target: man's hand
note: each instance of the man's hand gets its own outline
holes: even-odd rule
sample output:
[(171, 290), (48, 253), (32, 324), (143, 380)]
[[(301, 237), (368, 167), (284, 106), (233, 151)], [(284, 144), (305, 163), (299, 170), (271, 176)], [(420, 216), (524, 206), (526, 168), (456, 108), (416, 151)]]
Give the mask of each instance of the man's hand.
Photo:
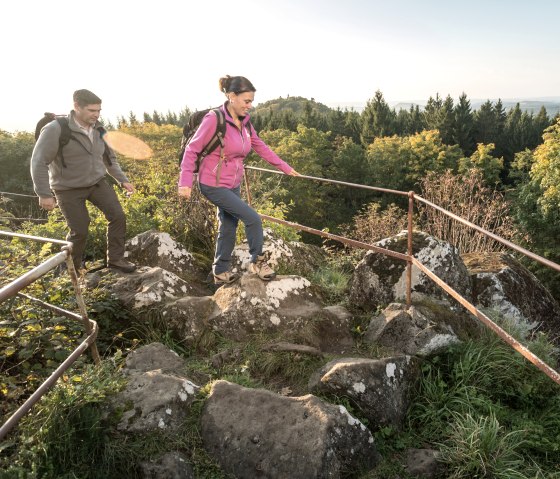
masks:
[(125, 182), (124, 182), (120, 185), (127, 191), (128, 195), (129, 196), (134, 193), (134, 187), (131, 183)]
[(187, 186), (183, 187), (178, 187), (178, 195), (183, 198), (189, 199), (191, 195), (192, 189), (189, 187), (185, 187)]
[(39, 203), (40, 207), (48, 211), (50, 211), (54, 209), (56, 205), (56, 201), (54, 197), (41, 198), (41, 196), (39, 199)]

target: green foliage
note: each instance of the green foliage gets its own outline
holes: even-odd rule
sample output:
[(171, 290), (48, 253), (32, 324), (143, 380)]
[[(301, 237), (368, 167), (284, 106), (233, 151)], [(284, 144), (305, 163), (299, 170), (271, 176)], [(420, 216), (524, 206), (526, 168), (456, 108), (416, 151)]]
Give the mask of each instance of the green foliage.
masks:
[[(560, 419), (557, 406), (560, 399), (559, 386), (539, 372), (525, 359), (488, 330), (480, 340), (469, 340), (457, 346), (445, 355), (436, 356), (422, 366), (423, 375), (409, 417), (411, 430), (418, 431), (420, 440), (443, 444), (446, 461), (449, 466), (449, 477), (473, 477), (472, 474), (486, 472), (478, 477), (499, 477), (496, 471), (511, 470), (511, 477), (533, 477), (533, 462), (538, 463), (545, 470), (553, 470), (560, 459), (560, 437), (556, 428)], [(556, 351), (544, 335), (527, 340), (527, 331), (518, 330), (503, 322), (502, 327), (537, 351), (545, 362), (556, 364)], [(477, 467), (472, 457), (479, 457)]]
[(458, 162), (462, 155), (460, 149), (456, 146), (452, 147), (443, 144), (438, 131), (426, 131), (407, 137), (376, 138), (374, 142), (368, 146), (366, 157), (369, 169), (369, 177), (366, 183), (375, 186), (403, 191), (414, 190), (419, 180), (425, 176), (427, 172), (442, 172), (448, 169), (456, 170)]
[(31, 155), (35, 141), (34, 137), (31, 133), (23, 132), (10, 133), (0, 130), (0, 171), (3, 173), (0, 177), (0, 191), (31, 194), (33, 193), (30, 180), (29, 168)]
[(518, 470), (523, 464), (523, 459), (518, 450), (523, 444), (523, 431), (516, 431), (506, 432), (493, 414), (481, 417), (474, 417), (469, 414), (462, 414), (454, 413), (449, 439), (441, 448), (441, 460), (452, 469), (447, 477), (453, 479), (478, 477), (485, 478), (524, 479), (529, 477)]
[(494, 158), (491, 154), (495, 148), (495, 144), (490, 144), (486, 145), (478, 143), (477, 148), (469, 158), (463, 158), (459, 160), (459, 166), (458, 171), (462, 174), (473, 168), (482, 170), (484, 182), (488, 185), (497, 186), (500, 182), (500, 176), (503, 169), (503, 158)]

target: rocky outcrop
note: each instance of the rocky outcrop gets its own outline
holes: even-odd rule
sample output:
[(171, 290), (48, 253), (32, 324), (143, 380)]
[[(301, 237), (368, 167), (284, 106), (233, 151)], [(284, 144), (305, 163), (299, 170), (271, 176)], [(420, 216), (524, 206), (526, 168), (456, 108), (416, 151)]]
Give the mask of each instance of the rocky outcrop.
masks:
[(111, 408), (119, 417), (117, 430), (128, 433), (145, 433), (156, 430), (165, 429), (175, 431), (179, 429), (189, 413), (191, 404), (200, 388), (179, 372), (185, 365), (176, 353), (159, 344), (152, 344), (130, 353), (123, 371), (129, 378), (126, 388), (113, 399)]
[[(358, 307), (368, 310), (374, 310), (379, 306), (383, 306), (393, 302), (406, 299), (406, 262), (380, 253), (369, 251), (356, 267), (351, 283), (349, 294), (351, 302)], [(470, 276), (459, 255), (458, 250), (448, 243), (439, 240), (422, 232), (413, 232), (413, 255), (430, 270), (462, 295), (469, 298), (471, 294)], [(412, 286), (411, 290), (413, 299), (428, 297), (447, 299), (447, 294), (415, 266), (412, 266)], [(385, 239), (374, 244), (379, 247), (406, 254), (408, 245), (407, 232), (405, 231), (393, 237)]]
[(210, 395), (206, 401), (201, 419), (201, 431), (205, 447), (210, 454), (217, 459), (224, 470), (240, 479), (253, 479), (257, 477), (300, 479), (319, 478), (343, 478), (348, 472), (373, 466), (379, 459), (371, 433), (359, 420), (350, 415), (344, 407), (327, 403), (312, 395), (293, 398), (284, 397), (265, 390), (249, 389), (224, 381), (218, 381), (213, 385)]
[(544, 331), (550, 334), (551, 339), (560, 340), (560, 307), (551, 295), (530, 271), (508, 253), (472, 253), (461, 255), (468, 269), (472, 279), (473, 289), (473, 302), (480, 307), (493, 309), (525, 329), (530, 328)]
[(181, 278), (186, 279), (200, 275), (199, 269), (192, 254), (179, 244), (167, 233), (149, 230), (130, 239), (126, 244), (126, 253), (127, 259), (143, 266), (147, 266), (158, 267), (173, 273)]
[(262, 333), (281, 336), (286, 339), (300, 339), (304, 337), (310, 346), (314, 346), (324, 351), (334, 351), (341, 352), (350, 349), (353, 343), (350, 328), (351, 316), (343, 307), (323, 307), (320, 298), (314, 293), (308, 280), (298, 276), (278, 276), (273, 281), (263, 282), (254, 275), (244, 273), (237, 282), (219, 288), (212, 297), (198, 298), (183, 298), (165, 306), (162, 314), (168, 324), (182, 339), (193, 341), (208, 329), (218, 332), (226, 337), (239, 341), (247, 339), (251, 334)]
[(398, 303), (392, 303), (378, 315), (374, 316), (369, 324), (364, 337), (365, 342), (379, 345), (395, 354), (416, 355), (422, 357), (430, 356), (448, 348), (459, 341), (457, 333), (450, 323), (454, 323), (463, 334), (470, 323), (473, 330), (477, 329), (476, 324), (473, 320), (458, 312), (454, 313), (447, 310), (447, 314), (438, 314), (437, 304), (433, 306), (413, 306), (408, 310), (405, 305)]
[(193, 286), (176, 275), (159, 267), (146, 267), (142, 266), (132, 273), (127, 274), (115, 272), (108, 269), (103, 270), (89, 277), (88, 282), (88, 287), (103, 285), (122, 303), (124, 307), (136, 313), (151, 307), (159, 307), (169, 301), (188, 295), (193, 295), (197, 293)]
[(349, 358), (336, 359), (328, 363), (310, 378), (309, 385), (310, 391), (314, 393), (330, 394), (336, 397), (344, 396), (348, 398), (352, 404), (368, 420), (369, 429), (376, 430), (385, 426), (391, 426), (398, 430), (403, 426), (409, 403), (409, 395), (419, 375), (418, 361), (410, 356), (401, 356), (381, 359)]
[[(318, 247), (299, 242), (287, 242), (279, 238), (275, 238), (270, 229), (264, 228), (264, 239), (263, 252), (267, 257), (269, 262), (273, 268), (281, 268), (287, 270), (296, 272), (297, 275), (308, 276), (315, 271), (320, 265), (324, 264), (326, 257), (325, 251)], [(246, 271), (250, 260), (249, 248), (246, 240), (235, 247), (232, 256), (232, 267), (235, 272), (239, 272)]]

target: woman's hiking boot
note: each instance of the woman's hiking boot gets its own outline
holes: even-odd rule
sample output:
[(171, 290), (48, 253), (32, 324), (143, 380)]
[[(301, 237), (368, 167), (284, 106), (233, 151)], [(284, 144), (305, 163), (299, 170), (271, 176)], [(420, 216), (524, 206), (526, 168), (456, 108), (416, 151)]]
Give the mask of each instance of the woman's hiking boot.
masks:
[(238, 275), (229, 271), (225, 271), (225, 272), (217, 274), (213, 274), (214, 282), (215, 285), (218, 285), (229, 284), (233, 282), (238, 279)]
[(276, 275), (275, 271), (269, 266), (264, 255), (262, 255), (257, 257), (257, 261), (254, 263), (250, 263), (248, 269), (250, 273), (258, 275), (261, 280), (265, 281), (269, 281), (273, 279)]

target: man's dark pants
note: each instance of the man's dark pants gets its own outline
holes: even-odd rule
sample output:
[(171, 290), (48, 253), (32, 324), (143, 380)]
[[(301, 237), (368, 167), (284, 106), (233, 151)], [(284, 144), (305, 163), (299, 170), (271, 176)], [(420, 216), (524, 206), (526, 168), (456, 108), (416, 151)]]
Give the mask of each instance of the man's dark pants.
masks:
[(70, 230), (66, 238), (73, 243), (72, 258), (77, 269), (81, 269), (81, 263), (86, 244), (90, 219), (86, 205), (87, 200), (98, 208), (104, 215), (108, 222), (107, 235), (107, 258), (109, 263), (115, 262), (124, 257), (126, 228), (126, 218), (121, 205), (113, 188), (105, 179), (90, 187), (55, 191), (57, 202)]

